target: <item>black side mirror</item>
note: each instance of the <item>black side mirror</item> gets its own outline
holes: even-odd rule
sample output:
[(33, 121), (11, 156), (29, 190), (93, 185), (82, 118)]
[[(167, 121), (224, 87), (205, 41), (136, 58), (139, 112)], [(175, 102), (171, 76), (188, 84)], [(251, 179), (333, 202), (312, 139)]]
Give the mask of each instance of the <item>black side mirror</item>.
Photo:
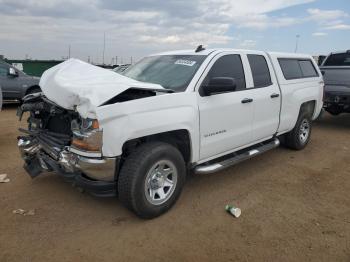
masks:
[(322, 76), (324, 76), (326, 72), (322, 70), (321, 72)]
[(202, 95), (206, 96), (210, 96), (216, 94), (231, 92), (235, 91), (237, 86), (236, 80), (234, 78), (226, 77), (213, 77), (215, 78), (211, 78), (208, 84), (209, 85), (202, 86)]

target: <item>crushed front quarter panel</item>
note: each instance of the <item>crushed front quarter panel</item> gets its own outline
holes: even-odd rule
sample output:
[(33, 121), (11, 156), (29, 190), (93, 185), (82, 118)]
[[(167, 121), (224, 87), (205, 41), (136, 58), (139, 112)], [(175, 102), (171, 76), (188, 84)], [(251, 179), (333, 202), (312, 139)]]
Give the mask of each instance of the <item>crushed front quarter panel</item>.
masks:
[(45, 71), (40, 81), (41, 88), (46, 97), (57, 104), (66, 109), (72, 110), (76, 109), (83, 118), (96, 118), (96, 108), (105, 102), (126, 90), (130, 88), (164, 90), (160, 85), (148, 83), (140, 82), (121, 75), (109, 70), (98, 67), (76, 59), (70, 59)]

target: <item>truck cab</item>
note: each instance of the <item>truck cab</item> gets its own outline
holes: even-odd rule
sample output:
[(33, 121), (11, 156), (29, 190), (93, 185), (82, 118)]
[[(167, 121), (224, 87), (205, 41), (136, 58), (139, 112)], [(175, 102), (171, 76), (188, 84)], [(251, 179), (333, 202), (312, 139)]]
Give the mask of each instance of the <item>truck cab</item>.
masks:
[(318, 68), (310, 55), (276, 53), (250, 50), (216, 49), (206, 50), (200, 47), (195, 50), (174, 51), (148, 56), (126, 70), (121, 75), (75, 60), (69, 60), (45, 72), (40, 83), (44, 94), (28, 96), (20, 109), (20, 117), (25, 110), (30, 112), (29, 128), (18, 141), (27, 172), (34, 178), (44, 170), (56, 172), (98, 197), (118, 195), (121, 202), (140, 217), (151, 218), (158, 216), (169, 210), (179, 197), (188, 172), (203, 174), (216, 172), (279, 146), (280, 142), (292, 149), (301, 150), (309, 143), (313, 121), (321, 111), (324, 84)]

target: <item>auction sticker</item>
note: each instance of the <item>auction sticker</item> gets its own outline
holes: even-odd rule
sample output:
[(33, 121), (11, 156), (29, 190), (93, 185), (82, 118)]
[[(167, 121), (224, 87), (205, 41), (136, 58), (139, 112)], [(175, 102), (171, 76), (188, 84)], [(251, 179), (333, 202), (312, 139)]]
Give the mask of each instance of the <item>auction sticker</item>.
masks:
[(179, 65), (192, 66), (196, 64), (196, 61), (187, 60), (183, 60), (181, 59), (176, 61), (175, 60), (175, 64)]

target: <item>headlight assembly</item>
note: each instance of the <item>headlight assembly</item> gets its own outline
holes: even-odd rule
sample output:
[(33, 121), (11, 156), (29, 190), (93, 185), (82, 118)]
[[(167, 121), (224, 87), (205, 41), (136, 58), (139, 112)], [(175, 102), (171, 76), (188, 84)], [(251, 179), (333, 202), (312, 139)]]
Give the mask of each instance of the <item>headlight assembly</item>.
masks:
[(73, 147), (77, 149), (89, 152), (101, 152), (102, 150), (102, 133), (103, 133), (102, 129), (100, 129), (99, 125), (98, 120), (94, 119), (82, 119), (79, 129), (75, 122), (74, 126), (72, 123), (72, 125), (73, 139), (71, 145)]

